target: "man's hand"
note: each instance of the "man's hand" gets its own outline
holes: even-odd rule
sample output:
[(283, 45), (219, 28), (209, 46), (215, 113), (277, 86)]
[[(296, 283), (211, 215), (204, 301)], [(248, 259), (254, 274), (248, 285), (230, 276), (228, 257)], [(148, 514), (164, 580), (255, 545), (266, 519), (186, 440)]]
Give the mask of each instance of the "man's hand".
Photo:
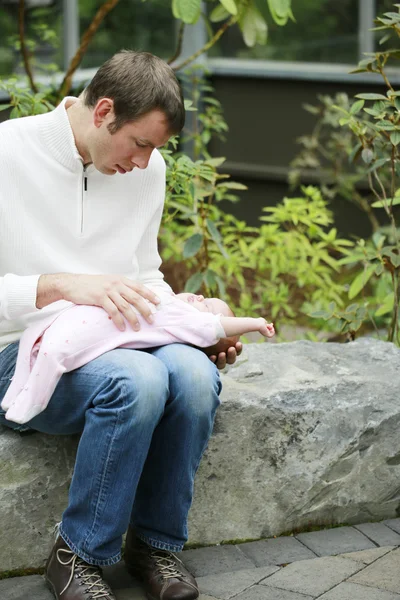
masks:
[(217, 368), (221, 370), (225, 368), (227, 364), (231, 365), (235, 363), (237, 357), (241, 354), (243, 347), (241, 342), (239, 342), (239, 336), (234, 336), (229, 338), (221, 338), (218, 343), (213, 346), (203, 349), (210, 359), (210, 360), (216, 364)]
[(57, 300), (63, 299), (77, 304), (92, 305), (102, 307), (121, 331), (125, 329), (124, 316), (136, 331), (141, 327), (132, 306), (138, 310), (148, 322), (152, 324), (152, 317), (150, 308), (144, 298), (157, 305), (160, 301), (155, 294), (142, 284), (120, 275), (84, 275), (62, 273), (58, 274), (43, 275), (39, 278), (36, 307), (41, 308)]

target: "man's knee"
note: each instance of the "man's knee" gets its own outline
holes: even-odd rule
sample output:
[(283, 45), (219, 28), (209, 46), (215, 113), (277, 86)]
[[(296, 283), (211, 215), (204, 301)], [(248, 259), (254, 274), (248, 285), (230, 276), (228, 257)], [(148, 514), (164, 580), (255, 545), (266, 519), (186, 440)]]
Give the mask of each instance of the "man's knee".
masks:
[(169, 395), (168, 371), (162, 362), (148, 353), (123, 349), (119, 349), (107, 354), (100, 365), (96, 365), (103, 374), (103, 379), (100, 393), (96, 397), (94, 404), (96, 406), (107, 404), (108, 408), (113, 407), (124, 412), (128, 418), (138, 420), (158, 418), (162, 413)]
[(218, 407), (221, 388), (219, 373), (216, 367), (202, 351), (182, 344), (173, 344), (156, 350), (156, 355), (165, 365), (169, 374), (170, 393), (172, 398), (183, 398), (186, 411), (207, 415)]

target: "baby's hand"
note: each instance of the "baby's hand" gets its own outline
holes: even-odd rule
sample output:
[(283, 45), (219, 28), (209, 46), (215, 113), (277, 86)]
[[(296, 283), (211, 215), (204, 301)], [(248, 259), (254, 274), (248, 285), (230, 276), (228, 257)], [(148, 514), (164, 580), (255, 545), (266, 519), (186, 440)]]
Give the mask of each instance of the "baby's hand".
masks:
[(273, 323), (267, 323), (266, 319), (260, 318), (260, 327), (258, 331), (263, 335), (266, 337), (273, 337), (275, 334), (275, 332)]

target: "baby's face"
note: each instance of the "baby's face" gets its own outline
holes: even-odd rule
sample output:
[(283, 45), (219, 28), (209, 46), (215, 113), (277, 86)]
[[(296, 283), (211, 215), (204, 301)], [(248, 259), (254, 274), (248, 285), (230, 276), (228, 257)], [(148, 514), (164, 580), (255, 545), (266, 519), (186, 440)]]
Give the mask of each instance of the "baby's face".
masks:
[(202, 312), (209, 312), (215, 314), (221, 314), (229, 316), (229, 309), (225, 302), (217, 298), (206, 298), (202, 295), (198, 295), (189, 293), (182, 293), (175, 295), (180, 299), (192, 305), (193, 307)]

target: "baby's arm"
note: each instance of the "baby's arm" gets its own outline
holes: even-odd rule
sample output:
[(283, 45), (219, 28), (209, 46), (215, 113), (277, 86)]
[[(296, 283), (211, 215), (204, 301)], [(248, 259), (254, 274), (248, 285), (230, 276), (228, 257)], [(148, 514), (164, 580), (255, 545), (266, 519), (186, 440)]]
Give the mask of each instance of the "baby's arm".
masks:
[(272, 323), (268, 323), (264, 318), (238, 317), (221, 317), (220, 320), (222, 326), (227, 336), (240, 335), (251, 332), (258, 332), (267, 337), (272, 337), (275, 333), (274, 327)]

